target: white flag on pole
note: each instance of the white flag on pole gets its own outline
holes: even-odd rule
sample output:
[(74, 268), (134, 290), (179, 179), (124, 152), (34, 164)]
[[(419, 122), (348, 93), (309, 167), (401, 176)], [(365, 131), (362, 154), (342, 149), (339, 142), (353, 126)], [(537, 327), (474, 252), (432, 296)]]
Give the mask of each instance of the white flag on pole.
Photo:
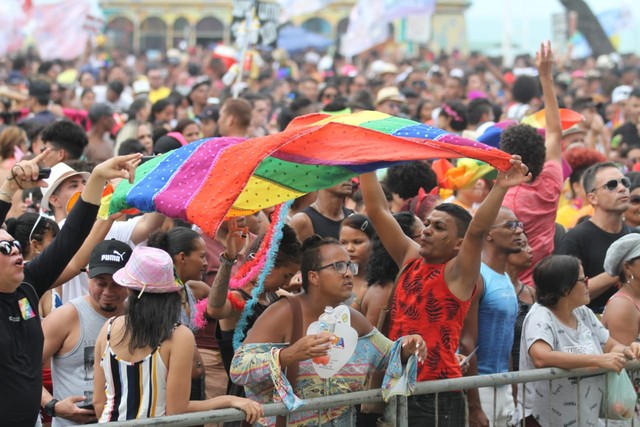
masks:
[(342, 38), (340, 44), (340, 48), (342, 55), (349, 57), (356, 55), (362, 52), (386, 41), (390, 36), (388, 22), (384, 17), (385, 6), (384, 5), (384, 0), (359, 0), (351, 12), (347, 31)]

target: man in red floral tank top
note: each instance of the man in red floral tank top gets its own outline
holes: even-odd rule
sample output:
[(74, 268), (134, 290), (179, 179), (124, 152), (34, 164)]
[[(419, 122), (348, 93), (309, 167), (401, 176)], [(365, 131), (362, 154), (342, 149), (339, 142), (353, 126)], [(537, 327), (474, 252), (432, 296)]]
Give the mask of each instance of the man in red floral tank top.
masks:
[[(479, 277), (483, 243), (500, 209), (504, 196), (509, 188), (528, 181), (531, 177), (526, 166), (522, 164), (519, 156), (514, 155), (511, 160), (512, 166), (508, 171), (499, 173), (494, 187), (472, 219), (468, 212), (459, 206), (447, 203), (436, 206), (428, 218), (419, 244), (404, 234), (389, 210), (383, 191), (374, 173), (363, 174), (360, 180), (366, 211), (388, 253), (403, 270), (396, 288), (390, 313), (389, 338), (393, 339), (408, 334), (420, 334), (427, 344), (428, 355), (426, 360), (418, 369), (418, 381), (461, 377), (461, 370), (455, 354), (458, 347), (461, 328)], [(409, 426), (436, 426), (436, 412), (439, 426), (465, 426), (465, 397), (461, 391), (439, 393), (437, 409), (435, 405), (435, 394), (409, 397)]]

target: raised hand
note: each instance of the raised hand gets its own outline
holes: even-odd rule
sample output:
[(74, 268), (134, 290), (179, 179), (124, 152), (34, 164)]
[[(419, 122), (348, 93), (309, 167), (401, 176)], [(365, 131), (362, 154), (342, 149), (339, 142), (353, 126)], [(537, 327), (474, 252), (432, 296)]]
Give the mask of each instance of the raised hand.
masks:
[(135, 168), (140, 164), (143, 154), (137, 153), (127, 155), (114, 157), (99, 164), (93, 170), (92, 175), (107, 180), (118, 178), (127, 179), (130, 183), (134, 183), (135, 173)]
[(12, 190), (16, 190), (35, 187), (47, 187), (47, 183), (43, 180), (38, 180), (38, 175), (41, 168), (37, 165), (48, 156), (51, 151), (49, 147), (31, 160), (23, 160), (15, 164), (11, 169), (7, 182)]
[(536, 66), (538, 70), (540, 77), (552, 77), (552, 73), (554, 61), (554, 57), (550, 42), (549, 41), (541, 43), (540, 50), (536, 54)]
[(512, 155), (510, 160), (511, 164), (511, 168), (505, 172), (499, 172), (496, 181), (496, 185), (506, 188), (517, 186), (523, 183), (528, 182), (533, 178), (527, 166), (523, 164), (520, 155)]
[(236, 258), (239, 252), (244, 245), (248, 236), (248, 227), (238, 227), (236, 218), (232, 218), (228, 220), (228, 233), (226, 239), (226, 244), (225, 255), (228, 259), (232, 260)]

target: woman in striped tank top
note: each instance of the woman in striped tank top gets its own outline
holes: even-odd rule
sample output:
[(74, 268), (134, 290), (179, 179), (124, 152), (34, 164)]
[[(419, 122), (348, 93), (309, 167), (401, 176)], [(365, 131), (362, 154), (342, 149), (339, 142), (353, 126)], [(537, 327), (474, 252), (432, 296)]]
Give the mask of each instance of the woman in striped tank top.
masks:
[(116, 283), (131, 289), (126, 314), (109, 320), (102, 329), (95, 346), (94, 394), (93, 403), (100, 422), (117, 421), (233, 407), (243, 410), (247, 415), (246, 420), (252, 423), (262, 416), (262, 407), (247, 399), (230, 396), (223, 396), (201, 401), (189, 401), (191, 363), (195, 346), (194, 334), (186, 327), (179, 324), (181, 306), (180, 291), (182, 287), (174, 278), (172, 258), (164, 250), (147, 247), (136, 247), (126, 266), (115, 273), (113, 278)]

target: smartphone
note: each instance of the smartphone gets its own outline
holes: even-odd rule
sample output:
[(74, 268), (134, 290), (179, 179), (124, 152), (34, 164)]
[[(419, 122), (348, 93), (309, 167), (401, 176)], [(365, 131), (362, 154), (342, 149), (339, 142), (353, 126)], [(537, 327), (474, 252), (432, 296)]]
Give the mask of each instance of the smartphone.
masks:
[(88, 402), (84, 401), (77, 405), (78, 408), (83, 409), (91, 410), (95, 410), (93, 405), (92, 402)]
[(45, 168), (47, 167), (43, 168), (39, 168), (38, 179), (39, 180), (46, 179), (50, 177), (51, 172), (51, 168)]

